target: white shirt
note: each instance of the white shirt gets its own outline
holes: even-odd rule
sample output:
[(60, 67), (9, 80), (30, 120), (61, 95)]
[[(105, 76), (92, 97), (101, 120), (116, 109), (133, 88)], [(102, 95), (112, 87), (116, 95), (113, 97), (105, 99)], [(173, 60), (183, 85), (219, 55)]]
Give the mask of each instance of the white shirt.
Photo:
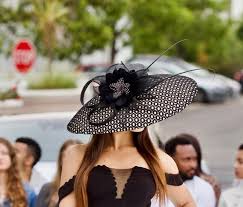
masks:
[(220, 197), (219, 203), (218, 207), (243, 207), (243, 180), (238, 180), (234, 182), (234, 187), (231, 188), (223, 192), (222, 193)]
[[(211, 185), (210, 184), (199, 177), (198, 176), (194, 176), (192, 180), (188, 180), (184, 182), (184, 183), (188, 189), (190, 191), (193, 198), (197, 205), (197, 207), (215, 207), (216, 205), (216, 200), (214, 191)], [(159, 204), (157, 200), (153, 199), (152, 198), (152, 203), (151, 207), (159, 207)], [(169, 199), (165, 206), (168, 207), (175, 207)]]
[(32, 171), (31, 180), (30, 179), (30, 184), (34, 189), (35, 193), (38, 194), (41, 188), (44, 184), (48, 182), (36, 169), (35, 171), (35, 167)]

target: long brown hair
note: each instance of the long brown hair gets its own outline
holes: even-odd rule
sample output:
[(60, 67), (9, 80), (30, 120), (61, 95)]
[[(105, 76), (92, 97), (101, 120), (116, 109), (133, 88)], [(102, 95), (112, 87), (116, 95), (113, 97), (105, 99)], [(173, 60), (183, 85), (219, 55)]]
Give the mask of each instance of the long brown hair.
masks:
[[(105, 148), (109, 146), (112, 141), (112, 134), (98, 134), (93, 136), (90, 142), (87, 147), (84, 155), (83, 160), (76, 176), (74, 188), (76, 201), (77, 201), (77, 207), (88, 207), (87, 186), (88, 176), (90, 172), (95, 165)], [(166, 193), (166, 181), (164, 171), (159, 158), (153, 145), (149, 137), (147, 127), (142, 132), (138, 133), (133, 133), (133, 139), (135, 146), (140, 154), (144, 158), (148, 165), (152, 173), (156, 186), (156, 195), (159, 199), (160, 203), (164, 202)]]
[(19, 173), (17, 164), (17, 160), (14, 148), (13, 147), (9, 141), (4, 138), (0, 138), (0, 144), (2, 144), (7, 147), (7, 148), (9, 152), (9, 156), (11, 161), (11, 165), (9, 169), (8, 169), (6, 173), (7, 175), (6, 190), (6, 194), (7, 198), (11, 203), (13, 207), (27, 207), (27, 200), (26, 195)]
[(47, 199), (48, 203), (48, 207), (51, 207), (56, 206), (58, 195), (57, 195), (60, 183), (62, 168), (62, 162), (64, 153), (67, 148), (72, 145), (78, 144), (82, 144), (82, 142), (78, 140), (71, 139), (67, 139), (62, 145), (59, 151), (57, 162), (57, 171), (55, 176), (52, 182), (50, 183), (51, 187), (51, 191)]

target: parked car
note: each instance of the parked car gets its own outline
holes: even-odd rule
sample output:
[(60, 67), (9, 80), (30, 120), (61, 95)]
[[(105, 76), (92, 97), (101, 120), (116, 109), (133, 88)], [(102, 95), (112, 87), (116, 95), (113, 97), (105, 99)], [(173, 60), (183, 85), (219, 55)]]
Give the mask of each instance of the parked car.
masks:
[(208, 70), (201, 67), (197, 65), (189, 63), (181, 59), (172, 57), (169, 57), (168, 60), (171, 61), (180, 66), (186, 70), (192, 70), (190, 69), (200, 68), (200, 70), (193, 72), (193, 75), (208, 78), (213, 78), (213, 81), (218, 83), (226, 92), (228, 97), (233, 98), (239, 97), (240, 93), (240, 90), (241, 86), (235, 81), (234, 80), (227, 77), (213, 72), (209, 72)]
[(105, 64), (106, 63), (102, 64), (89, 64), (79, 65), (76, 70), (78, 71), (85, 72), (103, 72), (108, 65), (109, 64)]
[(111, 64), (107, 64), (103, 63), (105, 64), (93, 64), (81, 65), (77, 67), (77, 71), (84, 72), (86, 77), (87, 77), (88, 80), (100, 75), (104, 75), (109, 67), (110, 65)]
[[(163, 56), (156, 62), (151, 66), (150, 71), (153, 74), (159, 73), (172, 74), (185, 73), (181, 75), (190, 77), (196, 81), (199, 89), (198, 94), (195, 98), (195, 101), (204, 102), (221, 102), (225, 100), (226, 98), (227, 92), (227, 88), (222, 85), (224, 84), (218, 82), (212, 81), (212, 76), (206, 77), (202, 77), (194, 74), (194, 72), (198, 72), (197, 71), (184, 73), (186, 71), (191, 69), (186, 69), (176, 64), (167, 57)], [(144, 64), (146, 66), (150, 65), (156, 58), (158, 56), (150, 56), (144, 55), (146, 56), (137, 56), (133, 58), (128, 61), (130, 63), (135, 63), (135, 62)]]
[(56, 162), (59, 149), (65, 140), (70, 138), (74, 139), (78, 139), (85, 143), (89, 140), (89, 135), (76, 135), (71, 133), (67, 131), (66, 126), (68, 122), (74, 114), (76, 112), (60, 112), (56, 113), (29, 114), (24, 115), (0, 116), (0, 137), (6, 138), (12, 142), (14, 142), (17, 137), (24, 136), (28, 136), (34, 138), (40, 145), (43, 151), (41, 160), (37, 164), (34, 168), (33, 182), (38, 184), (40, 179), (45, 182), (50, 181), (53, 177), (56, 171)]
[(242, 87), (240, 83), (235, 80), (232, 79), (227, 77), (220, 74), (216, 74), (216, 77), (220, 79), (227, 85), (229, 89), (228, 93), (230, 98), (238, 98), (240, 95), (241, 91), (241, 87)]

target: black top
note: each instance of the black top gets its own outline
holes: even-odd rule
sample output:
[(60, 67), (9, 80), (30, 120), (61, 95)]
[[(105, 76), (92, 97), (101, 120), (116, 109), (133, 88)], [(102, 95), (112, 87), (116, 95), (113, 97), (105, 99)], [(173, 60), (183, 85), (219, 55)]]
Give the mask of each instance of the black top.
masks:
[[(156, 190), (155, 184), (152, 173), (149, 169), (141, 167), (136, 166), (130, 169), (113, 169), (108, 167), (104, 165), (96, 165), (91, 171), (89, 175), (87, 186), (87, 193), (88, 197), (89, 207), (151, 207), (151, 200), (155, 194)], [(71, 193), (74, 189), (75, 176), (74, 176), (62, 186), (60, 187), (59, 192), (59, 203), (66, 196)], [(178, 186), (184, 184), (179, 174), (166, 174), (166, 180), (168, 185)]]

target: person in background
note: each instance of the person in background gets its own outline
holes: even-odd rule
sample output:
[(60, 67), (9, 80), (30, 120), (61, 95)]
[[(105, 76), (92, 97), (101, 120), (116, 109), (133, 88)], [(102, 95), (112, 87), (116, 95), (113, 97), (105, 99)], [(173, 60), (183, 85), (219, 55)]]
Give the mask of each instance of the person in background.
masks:
[(241, 144), (238, 149), (236, 156), (234, 167), (235, 176), (235, 180), (232, 188), (229, 189), (224, 191), (221, 195), (219, 200), (219, 204), (218, 207), (242, 207), (243, 205), (243, 144)]
[(243, 93), (243, 70), (241, 70), (237, 71), (234, 75), (234, 79), (240, 83), (241, 85), (241, 93)]
[(36, 201), (36, 206), (34, 207), (53, 207), (57, 205), (58, 199), (58, 191), (60, 183), (60, 180), (62, 168), (62, 162), (66, 152), (69, 147), (76, 144), (81, 144), (81, 142), (77, 140), (70, 139), (66, 141), (65, 141), (61, 147), (59, 153), (57, 163), (57, 170), (56, 175), (52, 182), (48, 183), (45, 184), (41, 189)]
[(209, 183), (210, 183), (214, 190), (216, 198), (216, 202), (217, 204), (220, 196), (221, 190), (221, 189), (220, 185), (216, 179), (216, 178), (209, 174), (204, 168), (205, 168), (203, 164), (206, 164), (202, 161), (204, 161), (202, 158), (202, 152), (200, 144), (197, 138), (190, 134), (183, 133), (177, 136), (182, 137), (191, 141), (192, 144), (197, 153), (197, 166), (198, 166), (196, 171), (196, 175), (203, 179)]
[[(167, 141), (165, 145), (165, 149), (166, 153), (170, 155), (173, 158), (177, 165), (181, 176), (185, 184), (191, 193), (198, 207), (216, 207), (216, 200), (214, 191), (211, 185), (203, 179), (197, 176), (198, 166), (198, 156), (197, 151), (194, 146), (190, 140), (182, 136), (179, 135), (174, 137)], [(169, 201), (168, 206), (173, 206)]]
[(35, 205), (34, 204), (36, 199), (36, 194), (32, 185), (30, 184), (32, 173), (33, 168), (40, 159), (41, 157), (41, 149), (39, 145), (34, 139), (27, 137), (21, 137), (17, 138), (14, 145), (18, 162), (18, 165), (20, 173), (21, 178), (25, 188), (31, 196), (29, 198), (29, 204), (31, 207)]
[(14, 148), (8, 140), (4, 138), (0, 138), (0, 206), (3, 207), (27, 207), (28, 203), (27, 204), (26, 193), (24, 187), (21, 181), (19, 173), (17, 164), (17, 160)]
[(39, 145), (34, 139), (27, 137), (20, 137), (16, 139), (15, 144), (15, 148), (19, 166), (21, 177), (23, 182), (30, 182), (33, 168), (40, 159), (41, 157), (41, 149)]

